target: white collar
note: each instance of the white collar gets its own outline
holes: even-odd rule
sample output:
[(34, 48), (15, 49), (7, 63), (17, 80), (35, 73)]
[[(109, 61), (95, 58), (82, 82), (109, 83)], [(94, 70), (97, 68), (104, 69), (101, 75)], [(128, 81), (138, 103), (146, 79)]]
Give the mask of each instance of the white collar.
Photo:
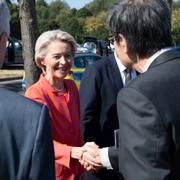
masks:
[(119, 68), (120, 73), (123, 73), (125, 69), (127, 69), (122, 63), (120, 59), (118, 57), (116, 53), (117, 52), (114, 52), (114, 56), (117, 64), (118, 66), (118, 70)]
[[(121, 61), (118, 57), (116, 53), (114, 51), (114, 56), (119, 70), (122, 80), (124, 87), (125, 85), (125, 76), (124, 72), (127, 68), (123, 65)], [(131, 73), (132, 79), (135, 79), (137, 75), (136, 74), (135, 70), (131, 70)]]
[(143, 73), (147, 71), (152, 62), (159, 56), (163, 53), (172, 49), (173, 48), (164, 48), (158, 51), (150, 57), (147, 61), (147, 62), (144, 67)]

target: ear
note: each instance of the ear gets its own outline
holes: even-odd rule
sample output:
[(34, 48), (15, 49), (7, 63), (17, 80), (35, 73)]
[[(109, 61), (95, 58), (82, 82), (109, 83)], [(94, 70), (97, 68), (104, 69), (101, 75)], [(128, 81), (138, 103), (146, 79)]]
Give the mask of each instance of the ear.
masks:
[(40, 63), (39, 66), (40, 64), (39, 68), (40, 66), (42, 70), (45, 74), (46, 70), (46, 65), (44, 61), (45, 60), (41, 60), (38, 62)]
[(119, 39), (119, 43), (121, 47), (125, 54), (126, 53), (127, 54), (129, 49), (128, 48), (127, 41), (125, 37), (121, 34), (120, 33), (118, 37)]
[(45, 66), (45, 64), (44, 60), (41, 59), (40, 62), (41, 65), (44, 66)]

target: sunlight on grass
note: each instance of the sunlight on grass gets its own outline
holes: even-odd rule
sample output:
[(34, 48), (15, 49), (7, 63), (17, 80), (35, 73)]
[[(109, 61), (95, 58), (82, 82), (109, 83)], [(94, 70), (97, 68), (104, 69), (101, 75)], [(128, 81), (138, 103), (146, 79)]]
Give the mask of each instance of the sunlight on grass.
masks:
[(1, 78), (5, 78), (8, 77), (6, 78), (13, 77), (18, 77), (23, 76), (24, 72), (24, 70), (9, 70), (3, 69), (1, 70), (0, 71), (0, 80)]

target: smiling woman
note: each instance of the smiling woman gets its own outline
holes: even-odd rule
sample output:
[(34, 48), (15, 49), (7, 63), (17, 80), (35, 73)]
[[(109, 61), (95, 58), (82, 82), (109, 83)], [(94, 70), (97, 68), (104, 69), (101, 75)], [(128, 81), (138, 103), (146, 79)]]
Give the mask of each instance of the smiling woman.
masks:
[(71, 69), (76, 49), (76, 44), (74, 38), (69, 34), (65, 32), (58, 30), (54, 30), (45, 32), (37, 39), (35, 49), (35, 61), (37, 65), (41, 68), (43, 72), (38, 82), (33, 85), (26, 91), (25, 95), (30, 98), (46, 105), (47, 105), (50, 113), (52, 129), (55, 157), (56, 180), (64, 179), (69, 180), (73, 180), (75, 176), (84, 171), (78, 160), (80, 160), (85, 149), (82, 147), (82, 141), (80, 133), (80, 110), (79, 97), (78, 90), (73, 80), (68, 79), (64, 79)]

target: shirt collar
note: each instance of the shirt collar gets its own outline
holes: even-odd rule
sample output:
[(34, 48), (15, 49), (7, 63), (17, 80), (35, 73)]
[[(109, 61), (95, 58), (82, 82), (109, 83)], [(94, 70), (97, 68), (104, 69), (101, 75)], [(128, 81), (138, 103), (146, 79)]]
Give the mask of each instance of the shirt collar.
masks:
[(118, 68), (121, 74), (123, 73), (126, 68), (122, 63), (118, 57), (115, 51), (114, 54), (114, 55), (116, 62), (118, 66)]
[(158, 51), (150, 57), (144, 67), (143, 73), (144, 72), (146, 72), (153, 61), (159, 56), (163, 53), (172, 49), (173, 48), (164, 48)]
[[(114, 51), (114, 56), (119, 70), (122, 80), (124, 87), (125, 85), (125, 77), (126, 79), (124, 71), (127, 69), (122, 63), (120, 59), (118, 57), (116, 53)], [(135, 79), (137, 75), (136, 74), (135, 70), (131, 70), (131, 75), (132, 79)]]
[[(57, 93), (59, 92), (56, 90), (55, 89), (45, 77), (45, 75), (43, 72), (40, 77), (40, 81), (43, 87), (44, 86), (47, 90), (48, 92)], [(65, 81), (65, 79), (63, 82), (66, 87)]]

